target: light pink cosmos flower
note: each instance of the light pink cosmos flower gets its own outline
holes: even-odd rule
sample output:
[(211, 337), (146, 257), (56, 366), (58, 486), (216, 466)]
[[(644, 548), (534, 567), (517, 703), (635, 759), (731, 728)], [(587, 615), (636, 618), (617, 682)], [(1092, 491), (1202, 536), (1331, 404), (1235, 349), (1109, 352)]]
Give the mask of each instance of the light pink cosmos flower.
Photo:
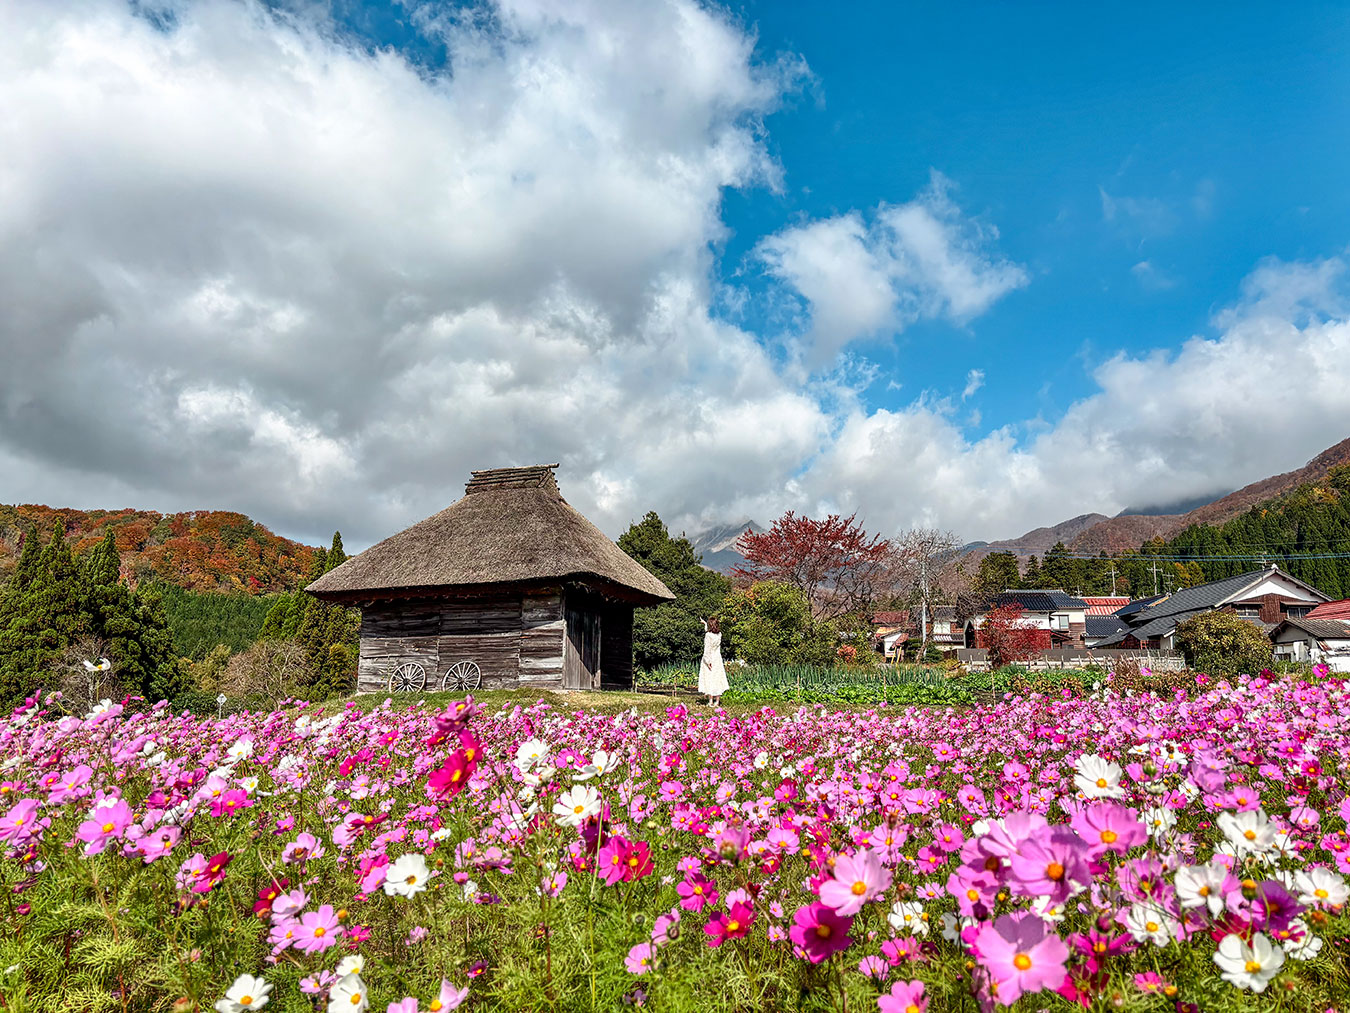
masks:
[(37, 799), (28, 798), (22, 800), (0, 819), (0, 841), (24, 843), (32, 836), (37, 825), (37, 815), (40, 805)]
[(977, 931), (973, 946), (980, 963), (990, 975), (994, 996), (1000, 1004), (1011, 1005), (1024, 993), (1059, 988), (1066, 975), (1065, 963), (1069, 954), (1067, 944), (1057, 935), (1049, 931), (1040, 919), (1026, 913), (999, 916), (995, 921), (983, 923)]
[(418, 1000), (413, 997), (405, 997), (404, 999), (389, 1003), (387, 1007), (386, 1013), (419, 1013), (419, 1007)]
[(556, 899), (566, 886), (568, 879), (567, 872), (559, 870), (542, 879), (540, 889), (545, 896)]
[(625, 959), (625, 967), (631, 973), (637, 975), (645, 975), (651, 971), (655, 960), (656, 951), (654, 945), (648, 942), (634, 945), (630, 950)]
[(271, 917), (275, 924), (294, 917), (304, 908), (308, 901), (307, 895), (302, 888), (296, 888), (286, 892), (281, 893), (273, 899), (271, 909)]
[(336, 943), (343, 929), (332, 906), (325, 903), (317, 911), (307, 912), (300, 917), (300, 927), (294, 947), (304, 952), (323, 952)]
[(283, 849), (281, 860), (287, 864), (306, 861), (322, 857), (325, 853), (325, 849), (321, 841), (313, 835), (303, 831), (296, 838)]
[(175, 826), (164, 826), (146, 833), (137, 841), (137, 852), (143, 856), (145, 864), (149, 864), (160, 858), (169, 854), (181, 838), (181, 830)]
[(468, 985), (457, 989), (447, 980), (443, 978), (438, 995), (427, 1007), (429, 1013), (447, 1013), (458, 1008), (467, 998), (469, 991)]
[(923, 981), (894, 982), (889, 993), (882, 994), (877, 1000), (879, 1013), (925, 1013), (928, 1008), (928, 1001), (925, 995), (925, 987)]
[(819, 893), (820, 901), (841, 916), (856, 914), (868, 900), (875, 898), (889, 889), (892, 879), (891, 873), (885, 869), (872, 853), (863, 851), (852, 855), (841, 855), (836, 858), (834, 869), (834, 878), (822, 884)]
[(274, 911), (273, 917), (274, 921), (269, 933), (268, 941), (272, 948), (272, 956), (276, 957), (286, 949), (296, 944), (302, 930), (300, 922), (294, 918), (288, 917), (277, 919)]
[(1111, 802), (1095, 802), (1086, 806), (1071, 819), (1071, 825), (1087, 845), (1089, 857), (1095, 860), (1110, 850), (1123, 855), (1131, 848), (1144, 842), (1147, 838), (1147, 831), (1134, 809)]

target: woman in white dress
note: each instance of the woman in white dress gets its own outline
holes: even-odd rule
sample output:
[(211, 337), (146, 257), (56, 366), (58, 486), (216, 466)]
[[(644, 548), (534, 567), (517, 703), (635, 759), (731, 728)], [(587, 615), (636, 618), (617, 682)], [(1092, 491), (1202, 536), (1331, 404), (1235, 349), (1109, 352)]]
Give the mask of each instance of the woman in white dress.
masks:
[(729, 688), (721, 652), (721, 637), (718, 617), (713, 616), (703, 622), (705, 634), (703, 655), (699, 673), (698, 688), (699, 692), (708, 694), (710, 707), (720, 705), (720, 696)]

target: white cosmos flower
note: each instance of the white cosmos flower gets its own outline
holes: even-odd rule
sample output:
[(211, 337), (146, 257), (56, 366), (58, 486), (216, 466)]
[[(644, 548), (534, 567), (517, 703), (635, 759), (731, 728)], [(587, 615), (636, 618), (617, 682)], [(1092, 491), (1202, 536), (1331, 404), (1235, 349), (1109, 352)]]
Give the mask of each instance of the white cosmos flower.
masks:
[(1177, 921), (1166, 911), (1153, 904), (1143, 903), (1136, 903), (1126, 911), (1126, 927), (1136, 942), (1150, 942), (1158, 946), (1165, 946), (1172, 941), (1179, 926)]
[(909, 931), (917, 935), (922, 935), (928, 933), (928, 923), (922, 919), (923, 911), (923, 905), (913, 902), (897, 902), (891, 908), (887, 916), (888, 922), (898, 931)]
[(349, 973), (338, 980), (330, 989), (327, 1009), (328, 1013), (364, 1013), (369, 1006), (369, 999), (365, 983), (357, 973)]
[(757, 769), (764, 769), (768, 766), (769, 758), (767, 751), (760, 751), (755, 757), (753, 761), (753, 766)]
[(1258, 993), (1263, 992), (1270, 981), (1279, 971), (1286, 959), (1283, 950), (1276, 946), (1262, 933), (1255, 933), (1249, 946), (1239, 935), (1231, 934), (1225, 936), (1213, 958), (1221, 973), (1221, 977), (1240, 988), (1249, 989)]
[(1316, 867), (1294, 873), (1295, 891), (1301, 903), (1323, 908), (1344, 906), (1350, 899), (1350, 891), (1344, 879), (1326, 867)]
[(1075, 763), (1075, 786), (1089, 798), (1122, 798), (1125, 793), (1120, 784), (1122, 767), (1095, 754), (1082, 754)]
[(1164, 806), (1146, 808), (1141, 814), (1141, 820), (1145, 825), (1150, 836), (1155, 839), (1163, 839), (1176, 824), (1176, 816), (1172, 810)]
[(236, 978), (233, 984), (226, 990), (225, 997), (215, 1003), (214, 1008), (221, 1013), (243, 1013), (247, 1011), (259, 1009), (267, 1004), (269, 994), (274, 987), (261, 978), (246, 974), (242, 974)]
[(336, 967), (336, 973), (339, 977), (343, 977), (349, 974), (359, 974), (364, 970), (365, 962), (365, 958), (359, 954), (353, 954), (345, 957), (340, 960)]
[(598, 814), (602, 810), (599, 794), (594, 787), (586, 786), (575, 786), (562, 794), (554, 805), (552, 810), (561, 825), (577, 827), (590, 817)]
[(1206, 865), (1184, 866), (1177, 870), (1174, 882), (1176, 893), (1182, 910), (1206, 906), (1211, 917), (1218, 917), (1225, 908), (1224, 885), (1230, 873), (1227, 867), (1216, 861)]
[(99, 701), (86, 716), (86, 720), (91, 719), (109, 710), (113, 707), (112, 700), (105, 698)]
[(1046, 923), (1053, 924), (1062, 922), (1065, 917), (1065, 910), (1063, 906), (1056, 903), (1050, 896), (1040, 896), (1033, 899), (1030, 908), (1031, 912)]
[(423, 855), (416, 853), (402, 855), (389, 864), (383, 886), (384, 892), (389, 896), (401, 896), (409, 898), (427, 889), (430, 873)]
[(538, 739), (531, 739), (524, 742), (517, 748), (514, 759), (514, 765), (523, 774), (528, 772), (547, 755), (549, 748), (548, 744)]
[(251, 756), (254, 750), (253, 740), (245, 738), (234, 743), (227, 752), (228, 756), (235, 760), (239, 760)]
[(573, 779), (577, 781), (585, 781), (595, 777), (600, 777), (614, 769), (618, 763), (618, 756), (603, 750), (599, 750), (594, 755), (593, 760), (573, 774)]
[(1289, 933), (1291, 937), (1300, 937), (1284, 940), (1281, 945), (1286, 956), (1303, 961), (1315, 959), (1323, 947), (1323, 939), (1313, 934), (1303, 919), (1293, 919), (1289, 926)]
[(1252, 811), (1241, 811), (1236, 813), (1224, 812), (1217, 817), (1216, 823), (1227, 839), (1233, 846), (1237, 854), (1259, 854), (1275, 847), (1278, 827), (1271, 823), (1262, 809)]

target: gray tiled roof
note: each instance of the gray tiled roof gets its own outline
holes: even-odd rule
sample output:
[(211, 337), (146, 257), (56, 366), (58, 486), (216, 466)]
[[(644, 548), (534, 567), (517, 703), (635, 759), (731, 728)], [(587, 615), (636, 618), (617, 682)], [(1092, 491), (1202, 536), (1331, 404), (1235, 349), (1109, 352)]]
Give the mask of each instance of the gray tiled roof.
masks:
[(1086, 610), (1087, 604), (1080, 599), (1071, 597), (1058, 588), (1045, 590), (1024, 590), (1003, 592), (996, 597), (995, 604), (1000, 607), (1010, 604), (1017, 604), (1027, 611), (1048, 612), (1059, 610)]
[(1314, 637), (1325, 639), (1350, 639), (1350, 622), (1333, 619), (1320, 619), (1292, 618), (1287, 620), (1286, 624), (1304, 631)]
[(1179, 590), (1175, 592), (1136, 614), (1132, 622), (1150, 624), (1158, 618), (1211, 609), (1271, 572), (1270, 570), (1254, 570), (1231, 577)]
[(1128, 625), (1115, 615), (1095, 616), (1088, 615), (1085, 621), (1085, 636), (1090, 638), (1111, 637), (1115, 634), (1128, 632)]

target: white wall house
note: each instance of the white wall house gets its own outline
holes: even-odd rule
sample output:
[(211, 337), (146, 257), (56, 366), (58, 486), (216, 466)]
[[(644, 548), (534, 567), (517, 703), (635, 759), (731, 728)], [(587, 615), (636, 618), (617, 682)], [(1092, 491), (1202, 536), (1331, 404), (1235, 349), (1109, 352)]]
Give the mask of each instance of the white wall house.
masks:
[(1333, 671), (1350, 672), (1350, 622), (1334, 619), (1291, 618), (1279, 624), (1271, 633), (1275, 659), (1327, 664)]

